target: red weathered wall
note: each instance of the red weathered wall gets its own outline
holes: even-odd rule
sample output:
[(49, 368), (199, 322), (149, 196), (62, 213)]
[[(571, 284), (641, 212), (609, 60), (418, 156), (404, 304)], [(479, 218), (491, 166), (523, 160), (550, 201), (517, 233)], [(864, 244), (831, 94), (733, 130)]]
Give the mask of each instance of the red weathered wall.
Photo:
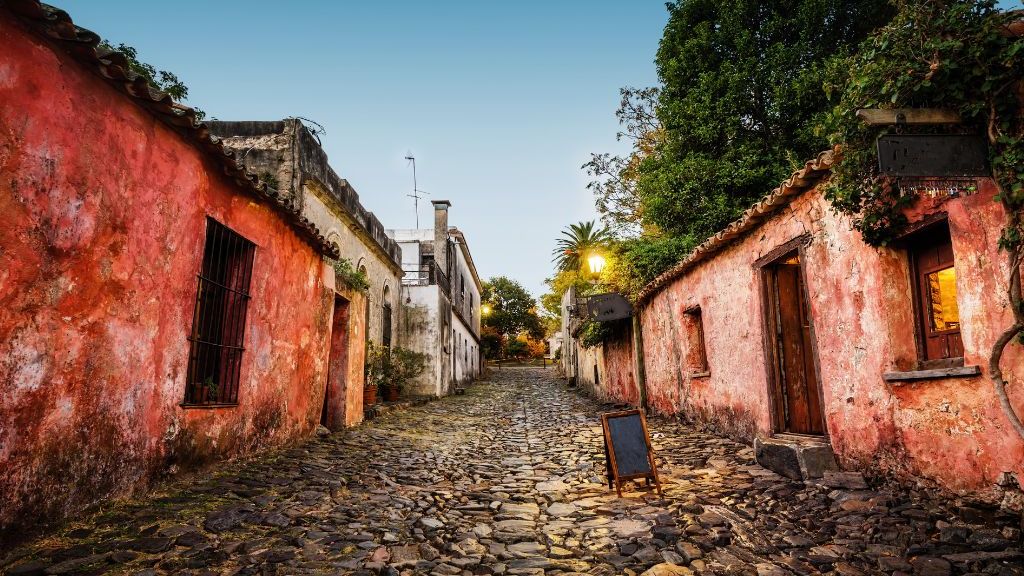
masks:
[[(96, 499), (140, 490), (165, 473), (223, 456), (238, 455), (307, 435), (320, 419), (333, 300), (333, 272), (271, 207), (238, 192), (213, 163), (189, 143), (74, 60), (27, 32), (4, 11), (0, 13), (0, 199), (0, 383), (0, 530), (65, 515)], [(207, 214), (217, 219), (257, 244), (237, 408), (182, 409), (197, 273), (201, 264)]]
[[(1000, 331), (1012, 323), (1005, 289), (1008, 273), (1007, 257), (996, 248), (1004, 213), (993, 197), (994, 187), (987, 181), (975, 195), (940, 202), (923, 199), (909, 215), (912, 222), (937, 211), (948, 211), (955, 261), (966, 365), (982, 366), (982, 376), (890, 384), (881, 380), (883, 372), (911, 369), (917, 359), (908, 260), (902, 250), (866, 246), (847, 220), (836, 215), (817, 191), (807, 192), (740, 241), (691, 270), (654, 296), (642, 310), (647, 388), (650, 405), (661, 414), (683, 412), (715, 423), (726, 433), (748, 440), (773, 433), (763, 340), (760, 274), (753, 262), (779, 246), (807, 232), (812, 238), (802, 257), (818, 353), (826, 426), (833, 448), (844, 465), (933, 478), (953, 490), (982, 491), (991, 486), (1001, 471), (1013, 471), (1024, 480), (1024, 446), (1003, 416), (987, 375), (987, 356)], [(691, 378), (682, 362), (688, 351), (681, 321), (684, 310), (699, 305), (702, 310), (710, 376)], [(1012, 402), (1024, 413), (1024, 353), (1014, 344), (1002, 363), (1010, 371)]]

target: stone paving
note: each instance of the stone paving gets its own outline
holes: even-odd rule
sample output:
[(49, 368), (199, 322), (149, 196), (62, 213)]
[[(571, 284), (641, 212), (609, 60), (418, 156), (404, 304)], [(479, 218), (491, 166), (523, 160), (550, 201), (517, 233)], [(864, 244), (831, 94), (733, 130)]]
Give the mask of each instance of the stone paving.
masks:
[(924, 492), (869, 486), (856, 474), (839, 474), (816, 484), (795, 483), (756, 466), (749, 447), (665, 418), (650, 421), (666, 498), (630, 484), (621, 500), (605, 486), (602, 438), (597, 414), (609, 408), (570, 390), (547, 369), (502, 369), (461, 395), (387, 415), (357, 428), (312, 440), (298, 448), (222, 468), (220, 473), (180, 484), (143, 500), (119, 504), (6, 556), (0, 563), (5, 574), (456, 574), (745, 574), (756, 575), (833, 573), (851, 575), (874, 573), (941, 575), (955, 573), (1024, 574), (1019, 517), (951, 503)]

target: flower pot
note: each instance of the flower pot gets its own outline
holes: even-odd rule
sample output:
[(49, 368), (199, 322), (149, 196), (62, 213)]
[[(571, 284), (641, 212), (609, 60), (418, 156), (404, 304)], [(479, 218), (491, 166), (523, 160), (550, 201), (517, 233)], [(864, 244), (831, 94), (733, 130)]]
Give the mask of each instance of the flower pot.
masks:
[(400, 394), (398, 388), (392, 386), (385, 389), (384, 396), (386, 401), (391, 402), (398, 401)]
[(377, 385), (368, 385), (364, 386), (364, 390), (363, 397), (364, 407), (370, 406), (376, 403), (377, 399)]

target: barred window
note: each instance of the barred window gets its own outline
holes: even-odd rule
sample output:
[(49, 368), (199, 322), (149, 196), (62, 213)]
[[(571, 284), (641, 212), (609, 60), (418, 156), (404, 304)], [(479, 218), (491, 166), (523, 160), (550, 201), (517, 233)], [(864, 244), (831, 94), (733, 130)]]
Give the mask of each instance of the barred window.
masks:
[(189, 337), (190, 351), (184, 405), (231, 405), (237, 403), (241, 359), (244, 348), (244, 331), (255, 247), (253, 243), (211, 218), (207, 218), (207, 229), (202, 268), (198, 276), (198, 286), (191, 333)]

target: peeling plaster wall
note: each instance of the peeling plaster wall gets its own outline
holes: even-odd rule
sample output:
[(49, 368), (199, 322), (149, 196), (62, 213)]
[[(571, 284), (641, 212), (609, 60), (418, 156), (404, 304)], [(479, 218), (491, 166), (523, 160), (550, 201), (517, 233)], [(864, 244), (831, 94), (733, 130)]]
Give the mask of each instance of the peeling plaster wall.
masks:
[(638, 405), (640, 401), (639, 391), (635, 374), (634, 349), (632, 339), (632, 328), (631, 321), (627, 320), (619, 323), (615, 337), (603, 345), (603, 365), (604, 371), (600, 388), (600, 397), (607, 401)]
[(399, 327), (404, 347), (426, 355), (426, 368), (422, 374), (411, 382), (406, 394), (440, 396), (447, 392), (447, 383), (450, 372), (450, 358), (447, 352), (447, 343), (451, 341), (450, 328), (442, 327), (440, 323), (443, 316), (437, 312), (447, 300), (436, 285), (403, 286), (401, 291), (403, 302)]
[[(657, 413), (681, 413), (716, 424), (722, 431), (745, 441), (772, 433), (769, 389), (763, 339), (760, 274), (754, 263), (761, 256), (803, 234), (811, 235), (802, 257), (816, 342), (827, 433), (843, 466), (930, 478), (955, 491), (985, 492), (1002, 471), (1011, 471), (1024, 480), (1024, 446), (1003, 416), (987, 375), (987, 356), (1000, 331), (1013, 322), (1005, 292), (1009, 265), (996, 246), (1004, 215), (991, 182), (984, 181), (978, 194), (944, 201), (923, 200), (907, 215), (912, 222), (940, 211), (947, 211), (954, 250), (965, 364), (982, 366), (982, 376), (890, 384), (881, 379), (884, 372), (911, 369), (917, 360), (910, 278), (904, 250), (867, 247), (845, 218), (837, 217), (818, 191), (808, 191), (747, 236), (697, 266), (653, 296), (641, 312), (648, 402)], [(684, 309), (701, 306), (710, 377), (693, 378), (685, 368), (687, 341), (680, 328)], [(1019, 413), (1024, 411), (1024, 356), (1019, 345), (1012, 345), (1003, 359), (1004, 370), (1009, 373), (1011, 398)], [(629, 359), (611, 360), (616, 368)]]
[[(325, 382), (334, 290), (334, 274), (273, 208), (238, 192), (217, 166), (162, 123), (43, 40), (28, 33), (5, 12), (0, 12), (0, 30), (6, 49), (0, 52), (0, 211), (6, 224), (0, 227), (0, 367), (0, 532), (64, 517), (99, 499), (126, 495), (147, 488), (154, 479), (177, 470), (287, 442), (308, 435), (319, 420)], [(237, 408), (182, 409), (197, 272), (201, 265), (208, 214), (257, 244)]]

